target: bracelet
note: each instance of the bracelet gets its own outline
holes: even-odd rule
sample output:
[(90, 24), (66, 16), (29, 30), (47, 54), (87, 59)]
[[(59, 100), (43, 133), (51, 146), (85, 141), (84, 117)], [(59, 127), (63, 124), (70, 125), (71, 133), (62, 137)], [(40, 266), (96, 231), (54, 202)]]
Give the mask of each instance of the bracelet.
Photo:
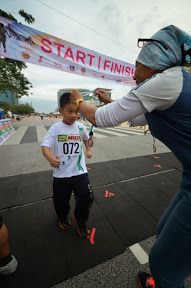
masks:
[(80, 98), (78, 98), (75, 102), (75, 104), (77, 108), (78, 109), (79, 109), (80, 103), (84, 102), (84, 99)]

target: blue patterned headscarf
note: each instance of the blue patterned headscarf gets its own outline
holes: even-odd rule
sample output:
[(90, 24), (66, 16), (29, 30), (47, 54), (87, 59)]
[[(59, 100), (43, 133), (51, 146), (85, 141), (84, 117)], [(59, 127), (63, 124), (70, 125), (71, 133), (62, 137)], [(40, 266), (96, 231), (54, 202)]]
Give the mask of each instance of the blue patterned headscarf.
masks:
[(156, 41), (148, 42), (144, 45), (140, 52), (136, 61), (150, 68), (157, 70), (161, 70), (161, 71), (174, 66), (178, 66), (182, 65), (186, 60), (190, 61), (191, 53), (191, 36), (174, 25), (170, 25), (160, 30), (150, 38), (161, 41), (161, 43)]

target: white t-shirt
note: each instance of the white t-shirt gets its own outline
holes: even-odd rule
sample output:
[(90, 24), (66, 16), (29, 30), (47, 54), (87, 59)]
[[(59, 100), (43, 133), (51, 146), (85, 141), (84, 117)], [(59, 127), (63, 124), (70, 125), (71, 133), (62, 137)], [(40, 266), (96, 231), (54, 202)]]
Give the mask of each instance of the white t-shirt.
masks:
[(11, 111), (7, 111), (7, 114), (9, 118), (12, 118), (12, 112)]
[(55, 156), (59, 156), (61, 161), (59, 169), (54, 167), (53, 176), (59, 178), (64, 178), (83, 174), (88, 172), (87, 171), (83, 149), (83, 140), (89, 140), (89, 134), (87, 130), (86, 126), (81, 123), (76, 121), (71, 125), (66, 124), (61, 121), (56, 123), (51, 126), (43, 140), (41, 146), (48, 147), (54, 149), (53, 152)]

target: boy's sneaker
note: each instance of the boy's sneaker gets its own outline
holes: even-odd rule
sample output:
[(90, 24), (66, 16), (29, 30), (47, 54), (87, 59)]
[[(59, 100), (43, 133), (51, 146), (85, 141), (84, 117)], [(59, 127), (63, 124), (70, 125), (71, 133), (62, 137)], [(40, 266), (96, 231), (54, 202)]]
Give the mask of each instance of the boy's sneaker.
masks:
[(12, 254), (11, 256), (12, 258), (10, 262), (4, 266), (1, 266), (0, 269), (0, 274), (3, 275), (7, 275), (11, 274), (15, 272), (18, 266), (18, 263), (16, 259)]
[(83, 221), (77, 221), (77, 228), (78, 234), (79, 234), (81, 238), (87, 239), (88, 237), (88, 230), (85, 222)]
[(140, 288), (155, 288), (155, 282), (152, 276), (149, 274), (145, 272), (139, 272), (138, 275), (138, 281)]
[(58, 223), (59, 227), (64, 230), (67, 230), (71, 228), (70, 220), (69, 219), (67, 215), (66, 217), (62, 219), (62, 221), (59, 220)]

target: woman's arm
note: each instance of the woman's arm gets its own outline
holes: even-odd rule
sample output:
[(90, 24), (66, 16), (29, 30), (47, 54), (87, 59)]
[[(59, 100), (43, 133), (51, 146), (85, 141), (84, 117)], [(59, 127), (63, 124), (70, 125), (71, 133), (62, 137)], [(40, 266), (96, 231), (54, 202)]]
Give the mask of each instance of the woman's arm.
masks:
[(94, 106), (84, 101), (85, 102), (81, 102), (79, 108), (80, 113), (82, 113), (85, 118), (91, 123), (95, 126), (96, 126), (95, 114), (97, 109), (98, 108)]
[(85, 118), (87, 118), (94, 126), (103, 127), (110, 127), (118, 125), (123, 122), (128, 121), (147, 112), (143, 105), (140, 101), (133, 93), (129, 93), (128, 95), (121, 98), (115, 101), (104, 106), (98, 108), (84, 101), (79, 91), (75, 90), (71, 94), (71, 98), (74, 102), (78, 100), (79, 106), (79, 111), (84, 114)]
[(145, 116), (146, 115), (143, 115), (139, 116), (130, 120), (131, 121), (128, 121), (131, 125), (136, 126), (144, 126), (148, 124), (146, 119)]

